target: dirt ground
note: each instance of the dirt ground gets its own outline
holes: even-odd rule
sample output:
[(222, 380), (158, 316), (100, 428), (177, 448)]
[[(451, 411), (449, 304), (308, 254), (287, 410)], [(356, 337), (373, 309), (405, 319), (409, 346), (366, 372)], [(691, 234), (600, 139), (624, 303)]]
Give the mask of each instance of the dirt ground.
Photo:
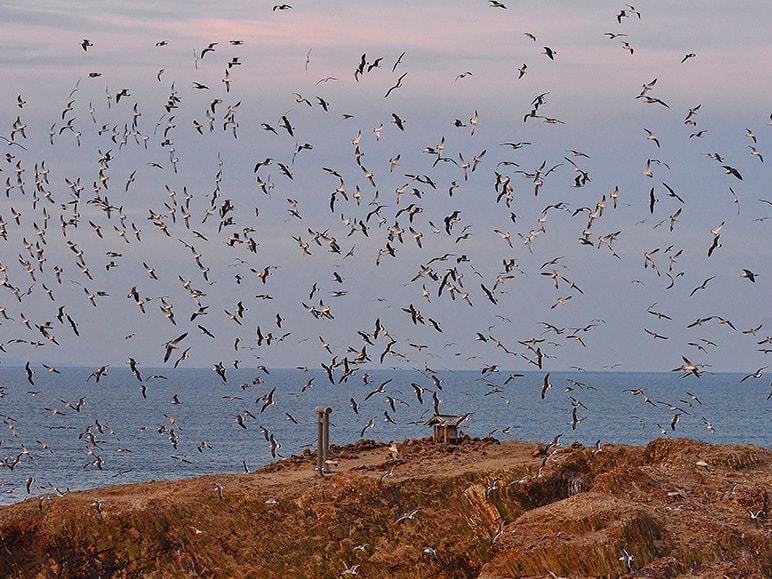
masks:
[(444, 446), (422, 439), (391, 445), (366, 441), (333, 450), (332, 474), (319, 475), (313, 453), (290, 458), (246, 474), (216, 475), (180, 481), (126, 485), (35, 498), (0, 509), (0, 577), (465, 577), (772, 577), (772, 515), (769, 511), (772, 482), (772, 450), (751, 446), (717, 446), (685, 439), (654, 441), (644, 447), (604, 445), (600, 451), (578, 445), (548, 448), (538, 443), (467, 439), (459, 445)]

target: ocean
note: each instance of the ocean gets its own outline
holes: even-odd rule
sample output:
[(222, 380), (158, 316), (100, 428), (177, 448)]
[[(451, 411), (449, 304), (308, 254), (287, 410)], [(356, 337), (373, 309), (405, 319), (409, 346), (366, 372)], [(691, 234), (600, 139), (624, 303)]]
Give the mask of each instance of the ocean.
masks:
[[(501, 440), (550, 441), (560, 433), (563, 446), (576, 441), (589, 446), (597, 442), (641, 445), (661, 436), (686, 437), (719, 444), (751, 444), (772, 448), (770, 385), (763, 379), (750, 378), (742, 382), (743, 374), (703, 374), (603, 372), (554, 372), (549, 375), (550, 388), (541, 396), (546, 372), (527, 372), (511, 377), (508, 371), (436, 371), (442, 390), (438, 389), (429, 371), (362, 369), (342, 383), (332, 384), (323, 369), (228, 370), (226, 382), (210, 369), (143, 369), (143, 384), (125, 367), (110, 367), (97, 383), (92, 368), (61, 368), (59, 375), (36, 368), (34, 386), (27, 381), (24, 368), (0, 368), (0, 411), (4, 425), (0, 446), (5, 468), (0, 468), (0, 504), (7, 505), (38, 495), (94, 488), (108, 485), (186, 478), (215, 473), (240, 473), (316, 447), (316, 405), (332, 407), (330, 444), (344, 445), (364, 438), (387, 442), (429, 436), (432, 430), (423, 424), (434, 414), (433, 391), (438, 395), (440, 411), (445, 414), (472, 414), (461, 430), (472, 437), (493, 436)], [(271, 433), (279, 445), (274, 458), (268, 438)], [(413, 383), (425, 388), (420, 404)], [(364, 399), (386, 381), (383, 391)], [(272, 389), (274, 404), (265, 405)], [(353, 411), (351, 398), (358, 404), (358, 414)], [(372, 419), (374, 426), (361, 433)]]

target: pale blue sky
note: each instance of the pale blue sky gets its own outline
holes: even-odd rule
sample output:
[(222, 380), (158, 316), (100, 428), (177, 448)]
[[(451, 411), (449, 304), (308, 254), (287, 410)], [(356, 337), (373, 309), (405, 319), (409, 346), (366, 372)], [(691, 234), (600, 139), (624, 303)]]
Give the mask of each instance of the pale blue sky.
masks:
[[(378, 318), (395, 341), (382, 366), (534, 369), (523, 341), (540, 338), (545, 371), (571, 368), (670, 371), (688, 358), (711, 371), (752, 371), (767, 364), (762, 341), (772, 333), (769, 229), (772, 213), (769, 168), (752, 151), (771, 156), (769, 4), (764, 3), (647, 2), (617, 23), (623, 3), (506, 3), (506, 11), (481, 2), (361, 3), (293, 3), (292, 10), (273, 10), (271, 3), (122, 3), (60, 2), (6, 3), (0, 10), (4, 28), (0, 73), (0, 134), (10, 139), (17, 117), (27, 128), (13, 139), (26, 148), (0, 143), (13, 160), (0, 162), (2, 181), (13, 185), (0, 204), (8, 239), (0, 242), (8, 283), (23, 295), (20, 302), (8, 287), (0, 288), (0, 304), (13, 320), (0, 320), (1, 363), (121, 365), (131, 356), (146, 367), (162, 365), (165, 342), (188, 331), (179, 349), (192, 348), (186, 365), (207, 367), (217, 362), (290, 367), (355, 358)], [(103, 152), (112, 151), (99, 195), (123, 210), (124, 224), (91, 202)], [(456, 266), (456, 300), (429, 277), (411, 281), (432, 259), (450, 253), (452, 258), (430, 264), (440, 278)], [(76, 218), (67, 179), (82, 183), (76, 226), (61, 234), (60, 219)], [(496, 171), (512, 180), (512, 206), (496, 201)], [(523, 121), (535, 96), (548, 92), (537, 115), (563, 122)], [(510, 258), (518, 264), (488, 302), (481, 285), (492, 288)], [(202, 292), (206, 314), (189, 321), (197, 306), (178, 277)], [(35, 164), (47, 166), (49, 201), (35, 188)], [(335, 238), (342, 255), (314, 243), (308, 228)], [(245, 228), (258, 245), (256, 254), (227, 238)], [(374, 368), (390, 340), (381, 336), (366, 348)], [(273, 186), (268, 197), (258, 187), (253, 168), (268, 156), (274, 160), (257, 174)], [(593, 246), (579, 244), (591, 213), (605, 196), (606, 203), (587, 235)], [(535, 197), (532, 174), (543, 164), (554, 169)], [(79, 325), (80, 338), (55, 318), (61, 305)], [(217, 229), (224, 200), (234, 204), (233, 223)], [(368, 237), (342, 222), (360, 223), (377, 205), (385, 206), (367, 222)], [(341, 182), (322, 167), (340, 172), (348, 202), (338, 193), (333, 214), (328, 203)], [(282, 342), (256, 345), (255, 328), (278, 337), (290, 333)], [(526, 246), (522, 238), (539, 229), (544, 207), (562, 203), (564, 208), (549, 209), (543, 230)], [(483, 151), (487, 153), (465, 181), (459, 154), (469, 163)], [(144, 315), (127, 295), (133, 286), (149, 301)], [(432, 229), (458, 209), (451, 236)], [(380, 66), (353, 78), (363, 52), (369, 65), (381, 57)], [(80, 249), (93, 280), (87, 279), (66, 241)], [(190, 193), (190, 230), (181, 223), (185, 189)], [(150, 211), (164, 215), (169, 237), (147, 219)], [(320, 298), (335, 319), (315, 318), (302, 304), (321, 310)], [(44, 247), (42, 272), (24, 242)], [(373, 173), (374, 187), (356, 162), (353, 141), (359, 133), (360, 164)], [(222, 130), (227, 107), (235, 103), (236, 139), (231, 125)], [(658, 79), (647, 95), (669, 105), (637, 99), (643, 84)], [(209, 283), (182, 241), (195, 248), (208, 271)], [(247, 309), (239, 326), (228, 317), (240, 300)], [(213, 133), (207, 129), (206, 110), (218, 98)], [(613, 255), (598, 238), (619, 231)], [(445, 163), (423, 150), (443, 141)], [(57, 347), (35, 327), (50, 321)], [(582, 187), (574, 187), (578, 174), (565, 156), (590, 177)], [(176, 326), (165, 317), (160, 297), (173, 306)], [(427, 324), (411, 323), (409, 305), (419, 309)], [(438, 189), (411, 179), (405, 174), (429, 175)], [(714, 229), (721, 223), (719, 246), (708, 259)], [(274, 266), (264, 285), (251, 271)], [(242, 64), (230, 67), (230, 93), (222, 80), (233, 56)], [(403, 242), (387, 237), (396, 222), (403, 231)], [(49, 216), (45, 246), (35, 231)], [(219, 180), (214, 214), (202, 224)], [(294, 127), (294, 137), (278, 125), (284, 114)], [(84, 290), (105, 292), (92, 307)], [(745, 267), (759, 275), (755, 284), (740, 276)], [(180, 99), (177, 109), (163, 109), (171, 93)], [(19, 260), (20, 255), (34, 265), (34, 281)], [(393, 112), (405, 120), (404, 133), (391, 122)], [(302, 220), (291, 216), (289, 199), (296, 200)], [(398, 253), (376, 260), (388, 242)], [(125, 227), (131, 243), (123, 242), (113, 227)], [(645, 265), (644, 253), (650, 254), (661, 275)], [(722, 165), (737, 168), (744, 180), (728, 175)], [(404, 207), (421, 207), (411, 223)], [(473, 136), (469, 120), (477, 110), (479, 122)], [(279, 173), (279, 161), (290, 169), (293, 180)], [(516, 151), (500, 143), (531, 142)], [(293, 236), (311, 244), (305, 256)], [(156, 269), (157, 281), (147, 274), (142, 261)], [(130, 134), (136, 103), (138, 135)], [(557, 52), (553, 62), (543, 53), (545, 45)], [(141, 230), (141, 242), (131, 235), (132, 222)], [(545, 322), (567, 331), (545, 333)], [(420, 249), (408, 227), (423, 235)], [(383, 97), (405, 72), (401, 87)], [(85, 37), (94, 44), (85, 52), (79, 44)], [(116, 94), (125, 87), (130, 94), (115, 103)], [(667, 196), (666, 183), (684, 200)], [(201, 51), (211, 42), (219, 43), (202, 58)], [(619, 186), (617, 209), (609, 196)], [(511, 247), (495, 230), (510, 234)], [(652, 186), (657, 203), (648, 210)], [(101, 226), (101, 240), (88, 222)], [(396, 190), (408, 184), (398, 204)], [(709, 277), (707, 288), (690, 294)], [(217, 337), (202, 335), (199, 323)], [(669, 219), (680, 209), (672, 232)], [(688, 329), (696, 319), (713, 319)], [(325, 113), (316, 98), (330, 103)], [(176, 207), (165, 187), (176, 192)], [(392, 173), (389, 160), (400, 154)]]

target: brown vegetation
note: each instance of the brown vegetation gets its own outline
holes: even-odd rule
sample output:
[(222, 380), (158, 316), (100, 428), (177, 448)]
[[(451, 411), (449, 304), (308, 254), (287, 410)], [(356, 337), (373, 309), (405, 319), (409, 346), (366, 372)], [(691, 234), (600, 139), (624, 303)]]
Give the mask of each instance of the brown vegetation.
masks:
[[(0, 509), (0, 577), (334, 577), (356, 565), (359, 577), (680, 577), (772, 577), (772, 527), (769, 490), (772, 486), (772, 451), (754, 446), (716, 446), (689, 440), (656, 440), (644, 447), (606, 445), (599, 454), (575, 444), (547, 458), (535, 443), (468, 440), (457, 446), (437, 446), (426, 439), (400, 443), (398, 460), (390, 459), (388, 446), (366, 441), (332, 451), (340, 463), (324, 478), (314, 471), (313, 454), (290, 458), (247, 475), (217, 475), (188, 480), (109, 487), (42, 499), (38, 497)], [(629, 569), (620, 558), (623, 548), (634, 557)], [(412, 519), (396, 520), (418, 508)], [(425, 548), (436, 549), (436, 559)], [(393, 475), (382, 477), (394, 465)], [(221, 499), (215, 484), (223, 486)]]

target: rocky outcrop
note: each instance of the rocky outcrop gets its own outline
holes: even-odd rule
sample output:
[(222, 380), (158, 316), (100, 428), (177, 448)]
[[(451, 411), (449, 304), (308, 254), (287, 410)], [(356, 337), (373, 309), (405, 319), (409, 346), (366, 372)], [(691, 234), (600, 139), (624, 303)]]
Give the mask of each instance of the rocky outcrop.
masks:
[(715, 446), (688, 440), (657, 440), (644, 447), (606, 445), (599, 454), (577, 444), (547, 454), (535, 443), (468, 440), (457, 446), (436, 446), (426, 439), (399, 443), (399, 462), (389, 458), (388, 445), (365, 441), (332, 451), (338, 462), (335, 472), (322, 478), (312, 469), (316, 459), (309, 453), (268, 466), (251, 474), (211, 476), (188, 480), (113, 487), (33, 499), (0, 509), (0, 577), (336, 577), (346, 570), (363, 577), (661, 577), (772, 577), (772, 522), (768, 516), (772, 473), (772, 451), (752, 446)]

